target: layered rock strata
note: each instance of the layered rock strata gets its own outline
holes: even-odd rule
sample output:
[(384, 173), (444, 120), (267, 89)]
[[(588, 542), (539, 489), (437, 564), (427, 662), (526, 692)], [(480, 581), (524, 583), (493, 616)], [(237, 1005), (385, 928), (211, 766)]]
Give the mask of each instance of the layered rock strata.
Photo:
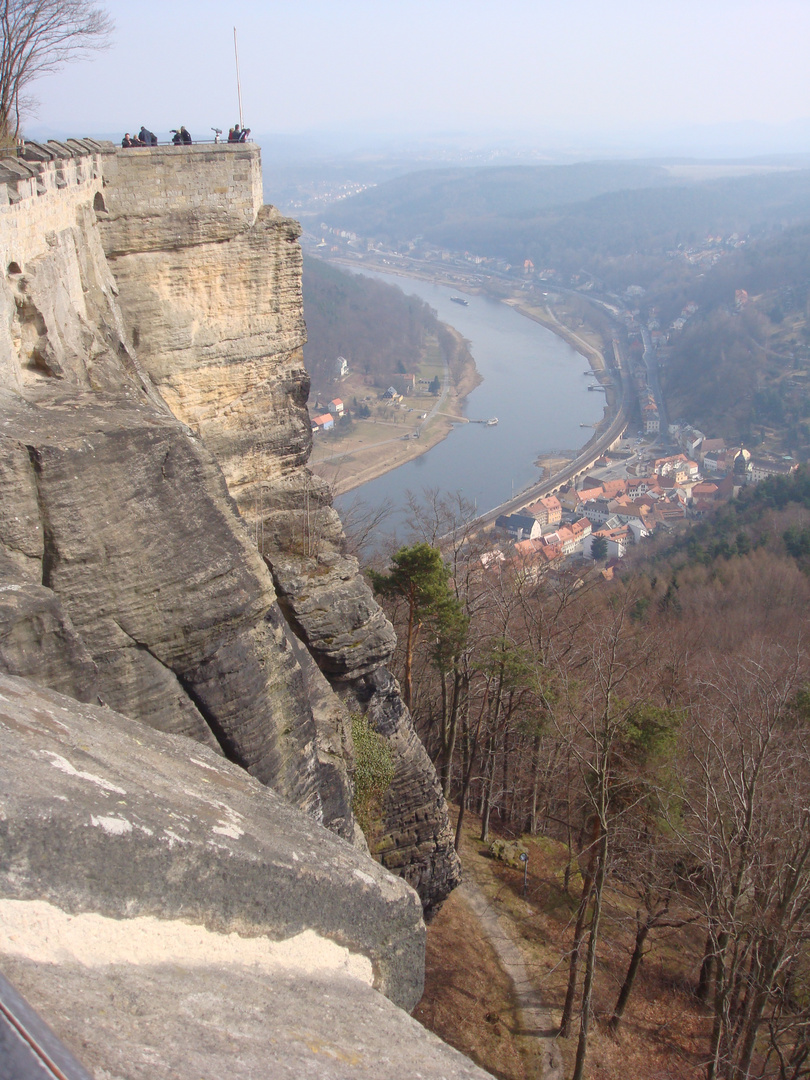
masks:
[[(188, 162), (182, 160), (183, 183), (172, 182), (176, 151), (150, 152), (154, 172), (145, 175), (144, 154), (124, 152), (105, 165), (104, 210), (97, 216), (133, 348), (174, 413), (202, 437), (221, 465), (230, 491), (272, 573), (276, 594), (285, 618), (344, 702), (346, 715), (361, 710), (389, 716), (378, 728), (395, 751), (396, 773), (378, 852), (383, 862), (417, 882), (427, 911), (431, 911), (460, 879), (446, 811), (431, 765), (415, 736), (407, 709), (389, 706), (399, 694), (382, 670), (394, 651), (394, 632), (359, 573), (357, 561), (343, 553), (344, 535), (327, 486), (304, 466), (311, 448), (310, 422), (305, 407), (309, 384), (302, 360), (303, 333), (299, 226), (257, 201), (258, 148), (249, 145), (223, 155), (221, 147), (193, 147), (195, 180), (187, 176)], [(230, 183), (227, 201), (211, 203), (210, 188)], [(378, 677), (387, 688), (377, 701), (372, 687)]]
[[(216, 461), (198, 437), (172, 415), (128, 343), (116, 285), (100, 243), (96, 214), (102, 213), (104, 149), (85, 145), (54, 148), (54, 161), (22, 163), (31, 175), (14, 190), (18, 198), (0, 205), (0, 241), (6, 272), (0, 280), (0, 355), (2, 423), (0, 430), (0, 661), (5, 669), (88, 700), (98, 698), (156, 727), (189, 735), (219, 750), (318, 819), (327, 803), (334, 815), (325, 822), (350, 838), (356, 833), (351, 813), (350, 753), (321, 770), (320, 742), (334, 742), (334, 717), (321, 738), (267, 568), (238, 517)], [(38, 228), (26, 226), (30, 211)]]

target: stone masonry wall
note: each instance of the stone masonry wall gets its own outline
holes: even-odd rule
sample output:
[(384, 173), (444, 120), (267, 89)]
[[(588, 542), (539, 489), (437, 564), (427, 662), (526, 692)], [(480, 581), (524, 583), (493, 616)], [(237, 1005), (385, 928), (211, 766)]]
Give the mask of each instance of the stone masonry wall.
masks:
[(68, 144), (51, 143), (47, 149), (36, 144), (29, 147), (29, 158), (3, 158), (0, 162), (0, 266), (5, 274), (10, 264), (15, 263), (24, 272), (27, 263), (47, 251), (50, 237), (77, 224), (77, 217), (81, 209), (92, 203), (102, 190), (103, 157), (112, 152), (112, 144), (72, 142)]
[[(103, 162), (115, 153), (112, 143), (87, 140), (27, 144), (21, 155), (0, 158), (0, 386), (20, 392), (44, 379), (69, 382), (82, 387), (120, 391), (122, 374), (161, 411), (167, 411), (132, 353), (118, 348), (126, 333), (116, 301), (117, 290), (101, 247), (94, 214), (103, 206)], [(102, 310), (101, 325), (105, 346), (94, 335), (92, 326)]]
[[(178, 244), (204, 239), (223, 239), (223, 223), (227, 232), (254, 225), (263, 204), (261, 156), (257, 144), (221, 144), (121, 149), (104, 162), (104, 182), (113, 198), (115, 216), (139, 225), (139, 243), (135, 244), (124, 233), (120, 237), (120, 251), (162, 249), (166, 247), (166, 229), (154, 229), (155, 224), (170, 222), (178, 215), (182, 216), (183, 227), (175, 238)], [(117, 254), (119, 249), (114, 249), (107, 254)]]

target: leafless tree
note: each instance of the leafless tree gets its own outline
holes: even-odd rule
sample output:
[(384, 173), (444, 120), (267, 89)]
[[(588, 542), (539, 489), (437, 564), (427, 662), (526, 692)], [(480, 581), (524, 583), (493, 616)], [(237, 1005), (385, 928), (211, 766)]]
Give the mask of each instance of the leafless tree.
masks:
[(750, 646), (746, 655), (721, 660), (701, 672), (690, 711), (693, 719), (681, 772), (680, 835), (688, 852), (696, 886), (694, 895), (708, 927), (708, 951), (713, 971), (713, 1024), (707, 1066), (708, 1080), (747, 1080), (765, 1052), (765, 1031), (770, 1031), (772, 1064), (778, 1059), (784, 1076), (801, 1076), (790, 1063), (795, 1053), (799, 1067), (805, 1059), (804, 1020), (794, 1002), (806, 1000), (806, 944), (810, 930), (810, 753), (806, 717), (792, 706), (799, 688), (805, 685), (806, 659), (769, 644)]
[(360, 496), (355, 496), (352, 500), (341, 507), (340, 515), (345, 537), (345, 550), (347, 554), (354, 556), (365, 565), (371, 565), (378, 569), (377, 563), (384, 566), (384, 560), (394, 551), (387, 549), (393, 545), (385, 545), (381, 540), (381, 531), (393, 512), (393, 506), (389, 499), (375, 506), (368, 504)]
[(45, 75), (51, 74), (67, 62), (84, 58), (92, 51), (105, 48), (110, 44), (113, 22), (105, 11), (88, 0), (0, 0), (0, 19), (2, 23), (2, 50), (0, 54), (0, 139), (19, 136), (22, 110), (34, 103), (23, 96), (33, 82)]
[(554, 710), (553, 721), (563, 738), (568, 738), (572, 757), (579, 765), (587, 838), (582, 854), (583, 888), (569, 960), (569, 979), (559, 1034), (568, 1035), (572, 1026), (580, 961), (584, 953), (584, 968), (579, 1011), (579, 1034), (572, 1080), (582, 1080), (585, 1072), (604, 893), (613, 860), (617, 828), (624, 815), (639, 815), (647, 796), (648, 785), (640, 781), (632, 762), (631, 747), (641, 749), (647, 740), (645, 712), (659, 712), (652, 704), (658, 683), (657, 636), (633, 623), (631, 615), (636, 597), (632, 589), (613, 593), (589, 632), (579, 632), (573, 648), (567, 652), (560, 682), (564, 707)]

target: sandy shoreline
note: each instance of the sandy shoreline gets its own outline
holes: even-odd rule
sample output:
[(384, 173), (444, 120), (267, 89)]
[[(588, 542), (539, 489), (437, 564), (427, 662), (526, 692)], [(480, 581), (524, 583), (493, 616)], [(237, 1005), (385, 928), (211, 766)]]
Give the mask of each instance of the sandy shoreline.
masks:
[[(426, 453), (450, 434), (454, 424), (464, 420), (463, 407), (467, 397), (483, 380), (472, 359), (465, 364), (457, 384), (451, 384), (440, 411), (423, 430), (420, 438), (405, 441), (403, 433), (412, 425), (392, 425), (391, 437), (362, 445), (353, 445), (346, 451), (339, 450), (325, 458), (310, 458), (309, 467), (330, 482), (335, 496), (343, 495)], [(605, 372), (605, 362), (601, 351), (558, 321), (547, 307), (540, 314), (522, 306), (519, 299), (506, 299), (502, 301), (523, 316), (546, 327), (569, 344), (587, 361), (597, 376)], [(563, 460), (555, 456), (536, 460), (537, 466), (552, 471)], [(459, 342), (466, 340), (455, 328), (445, 324)], [(412, 274), (407, 276), (449, 284), (425, 275)], [(377, 424), (377, 432), (385, 425)]]

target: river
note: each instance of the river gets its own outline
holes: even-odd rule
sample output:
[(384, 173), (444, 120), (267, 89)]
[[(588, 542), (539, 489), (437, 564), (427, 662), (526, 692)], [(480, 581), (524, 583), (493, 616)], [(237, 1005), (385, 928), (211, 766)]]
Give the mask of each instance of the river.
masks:
[(406, 539), (405, 505), (407, 491), (419, 495), (427, 487), (450, 493), (460, 492), (482, 512), (492, 509), (541, 478), (535, 462), (538, 457), (554, 453), (572, 457), (593, 433), (590, 427), (604, 417), (605, 395), (587, 390), (594, 380), (583, 376), (589, 362), (561, 338), (502, 303), (483, 296), (466, 296), (468, 307), (452, 302), (453, 289), (418, 279), (363, 271), (373, 277), (399, 285), (406, 294), (415, 294), (437, 311), (440, 320), (456, 328), (467, 340), (483, 382), (468, 396), (464, 413), (469, 418), (499, 417), (498, 426), (461, 423), (455, 426), (448, 438), (421, 456), (334, 500), (338, 512), (359, 500), (371, 508), (389, 501), (397, 510), (386, 529)]

